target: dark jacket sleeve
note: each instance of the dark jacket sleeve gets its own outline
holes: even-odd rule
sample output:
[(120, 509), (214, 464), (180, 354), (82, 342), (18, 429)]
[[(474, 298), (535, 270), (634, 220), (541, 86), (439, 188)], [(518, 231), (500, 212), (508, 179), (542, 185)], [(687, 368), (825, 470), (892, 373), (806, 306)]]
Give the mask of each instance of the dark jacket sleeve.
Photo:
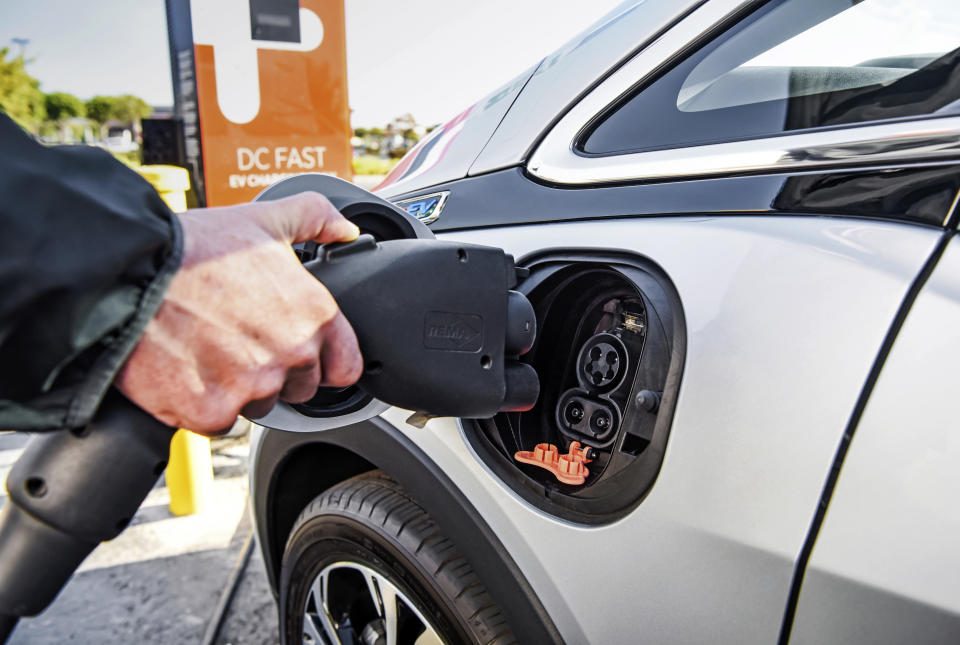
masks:
[(179, 223), (150, 184), (104, 151), (87, 146), (45, 147), (33, 141), (5, 115), (0, 114), (0, 430), (37, 430), (80, 427), (89, 421), (115, 376), (159, 306), (168, 283), (181, 263), (182, 245)]

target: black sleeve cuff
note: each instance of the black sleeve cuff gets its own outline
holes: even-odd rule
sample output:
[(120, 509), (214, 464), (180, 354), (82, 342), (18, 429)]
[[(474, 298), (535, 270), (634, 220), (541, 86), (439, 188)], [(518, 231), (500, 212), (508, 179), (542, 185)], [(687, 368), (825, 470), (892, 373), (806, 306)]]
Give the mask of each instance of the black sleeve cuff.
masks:
[(0, 259), (0, 430), (42, 430), (78, 427), (87, 423), (160, 304), (165, 292), (182, 259), (183, 243), (179, 221), (151, 185), (105, 152), (88, 146), (44, 147), (31, 140), (11, 121), (0, 113), (0, 236), (4, 247)]

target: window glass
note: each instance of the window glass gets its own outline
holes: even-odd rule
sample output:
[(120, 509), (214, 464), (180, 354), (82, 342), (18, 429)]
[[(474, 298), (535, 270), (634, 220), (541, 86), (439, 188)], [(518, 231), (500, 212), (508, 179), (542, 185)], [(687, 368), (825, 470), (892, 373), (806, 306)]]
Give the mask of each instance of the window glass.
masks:
[(605, 154), (685, 146), (772, 135), (797, 130), (914, 117), (922, 115), (960, 113), (960, 0), (773, 0), (749, 16), (629, 99), (590, 132), (581, 146), (586, 153)]

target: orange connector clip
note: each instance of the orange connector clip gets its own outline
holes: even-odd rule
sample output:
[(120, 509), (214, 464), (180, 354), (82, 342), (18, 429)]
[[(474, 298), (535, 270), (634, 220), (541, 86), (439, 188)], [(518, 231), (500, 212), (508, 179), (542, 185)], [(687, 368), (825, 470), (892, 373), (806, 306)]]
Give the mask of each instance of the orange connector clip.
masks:
[(579, 442), (575, 441), (570, 444), (568, 454), (559, 454), (557, 446), (546, 443), (536, 444), (534, 451), (516, 451), (514, 458), (519, 462), (538, 466), (550, 471), (560, 482), (570, 485), (582, 485), (589, 474), (589, 470), (583, 465), (592, 461), (587, 458), (589, 447), (581, 448)]

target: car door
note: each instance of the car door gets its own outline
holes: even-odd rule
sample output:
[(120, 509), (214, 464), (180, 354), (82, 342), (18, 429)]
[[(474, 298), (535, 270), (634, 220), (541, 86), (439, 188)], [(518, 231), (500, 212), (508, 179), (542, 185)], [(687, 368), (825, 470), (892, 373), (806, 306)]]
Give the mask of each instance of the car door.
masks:
[(830, 503), (805, 570), (790, 639), (795, 643), (849, 642), (894, 643), (938, 643), (954, 641), (960, 630), (960, 568), (955, 547), (960, 536), (960, 519), (953, 494), (960, 486), (956, 464), (960, 455), (951, 373), (960, 355), (957, 327), (960, 322), (960, 250), (956, 234), (948, 231), (915, 289), (915, 297), (883, 361), (883, 367), (864, 402), (863, 413), (850, 440), (841, 474), (830, 491)]
[[(848, 440), (898, 324), (941, 249), (958, 195), (957, 17), (950, 2), (782, 2), (763, 3), (707, 2), (594, 86), (548, 128), (523, 166), (508, 167), (428, 188), (446, 201), (432, 228), (441, 238), (501, 246), (538, 271), (556, 265), (653, 277), (647, 302), (647, 314), (668, 312), (675, 329), (668, 362), (680, 360), (680, 372), (666, 366), (657, 428), (632, 457), (628, 433), (598, 450), (605, 474), (625, 463), (604, 485), (599, 479), (576, 491), (549, 486), (530, 469), (511, 461), (513, 444), (548, 435), (564, 423), (561, 413), (541, 415), (542, 428), (510, 438), (518, 424), (506, 420), (499, 430), (438, 420), (432, 433), (410, 435), (455, 482), (500, 538), (569, 642), (769, 642), (791, 638), (783, 618), (794, 613), (806, 562)], [(801, 603), (802, 635), (820, 621), (818, 612)], [(580, 348), (557, 343), (539, 351), (569, 355), (576, 366)], [(542, 401), (564, 401), (541, 370)], [(849, 572), (834, 565), (824, 547), (824, 575), (843, 576)], [(620, 421), (643, 406), (633, 389)], [(571, 338), (543, 327), (539, 343)], [(426, 191), (412, 191), (394, 198), (414, 201)], [(864, 621), (885, 605), (865, 606)], [(635, 463), (646, 477), (624, 476)], [(384, 415), (399, 426), (399, 412)]]

